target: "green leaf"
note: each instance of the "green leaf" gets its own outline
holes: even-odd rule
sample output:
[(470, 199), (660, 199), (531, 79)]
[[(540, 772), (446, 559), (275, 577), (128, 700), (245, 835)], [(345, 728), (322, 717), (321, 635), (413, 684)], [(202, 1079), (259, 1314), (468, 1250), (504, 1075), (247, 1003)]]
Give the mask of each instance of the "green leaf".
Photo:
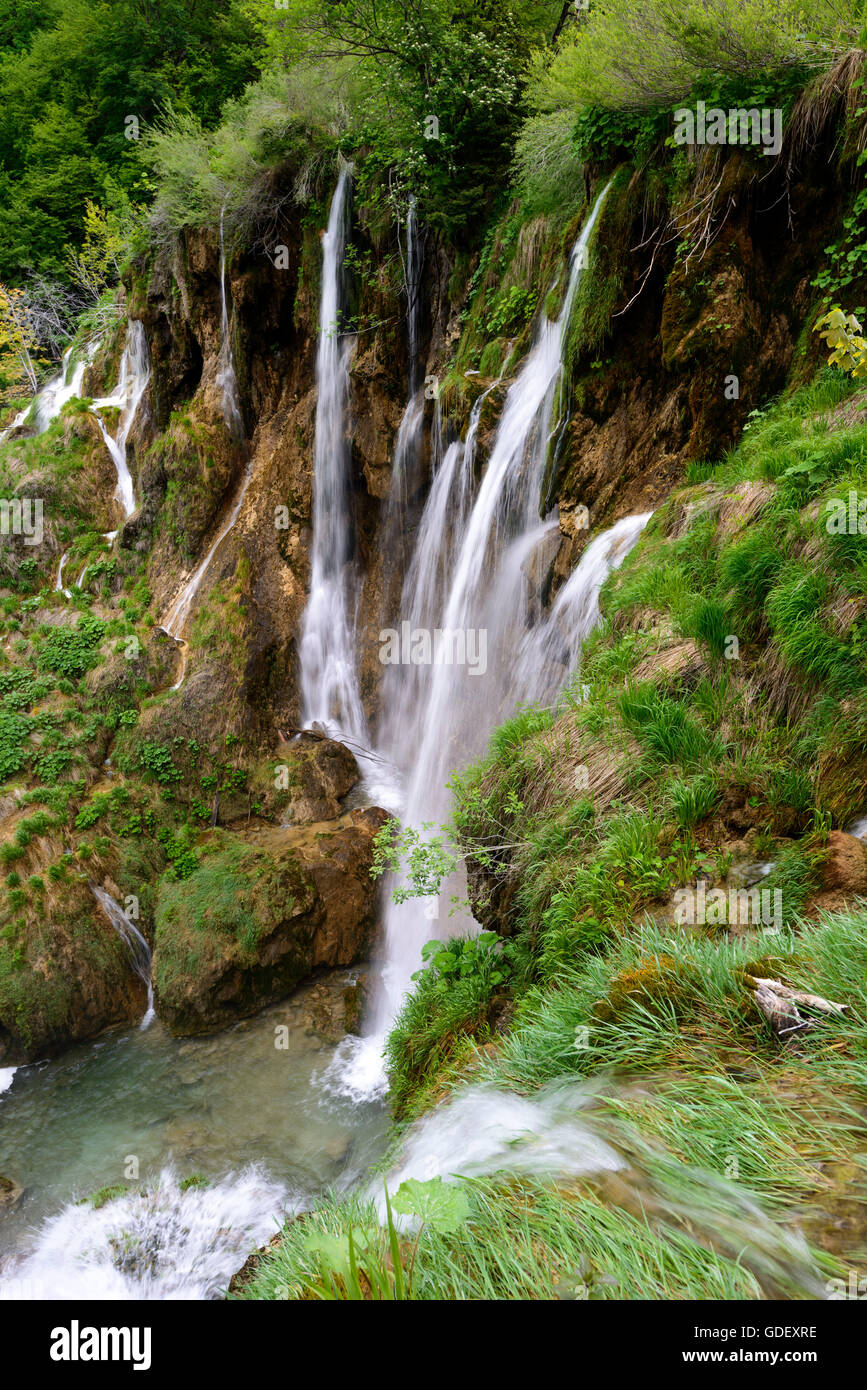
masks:
[(440, 1233), (457, 1233), (465, 1223), (471, 1212), (470, 1202), (464, 1189), (456, 1184), (446, 1184), (440, 1176), (428, 1181), (409, 1179), (403, 1182), (392, 1200), (393, 1209), (400, 1214), (417, 1216)]

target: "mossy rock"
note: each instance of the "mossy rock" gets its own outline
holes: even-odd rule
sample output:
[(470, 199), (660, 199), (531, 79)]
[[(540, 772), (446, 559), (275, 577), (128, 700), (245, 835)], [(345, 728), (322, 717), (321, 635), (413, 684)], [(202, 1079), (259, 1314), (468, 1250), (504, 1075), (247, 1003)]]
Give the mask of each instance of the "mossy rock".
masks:
[(374, 889), (369, 874), (375, 836), (385, 813), (356, 812), (344, 821), (294, 829), (269, 828), (256, 843), (217, 829), (209, 838), (197, 869), (182, 881), (162, 880), (156, 907), (153, 973), (157, 1013), (172, 1031), (183, 1036), (205, 1033), (227, 1025), (283, 997), (319, 967), (353, 964), (366, 957), (373, 920)]
[(642, 960), (632, 969), (619, 973), (611, 982), (606, 996), (595, 1004), (592, 1012), (595, 1020), (601, 1023), (614, 1024), (636, 1005), (654, 1014), (666, 1012), (673, 1006), (678, 1016), (683, 1012), (690, 992), (683, 975), (682, 967), (673, 956), (661, 955)]

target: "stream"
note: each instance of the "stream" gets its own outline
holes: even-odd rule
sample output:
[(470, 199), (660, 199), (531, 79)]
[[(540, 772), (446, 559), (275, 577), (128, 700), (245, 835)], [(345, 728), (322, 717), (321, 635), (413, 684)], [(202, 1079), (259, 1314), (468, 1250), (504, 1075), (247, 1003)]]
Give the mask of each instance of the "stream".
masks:
[[(321, 1081), (336, 1048), (327, 1022), (350, 976), (337, 972), (301, 987), (291, 998), (218, 1034), (198, 1039), (174, 1039), (157, 1019), (144, 1031), (138, 1026), (113, 1032), (49, 1061), (0, 1070), (0, 1174), (10, 1174), (25, 1189), (19, 1201), (0, 1218), (0, 1299), (62, 1297), (115, 1298), (217, 1298), (252, 1247), (273, 1235), (284, 1212), (307, 1208), (326, 1185), (349, 1186), (359, 1181), (382, 1152), (388, 1116), (382, 1103), (355, 1104), (330, 1093)], [(97, 1208), (82, 1201), (105, 1187), (126, 1186), (128, 1193)], [(181, 1186), (190, 1177), (208, 1179), (208, 1185)]]

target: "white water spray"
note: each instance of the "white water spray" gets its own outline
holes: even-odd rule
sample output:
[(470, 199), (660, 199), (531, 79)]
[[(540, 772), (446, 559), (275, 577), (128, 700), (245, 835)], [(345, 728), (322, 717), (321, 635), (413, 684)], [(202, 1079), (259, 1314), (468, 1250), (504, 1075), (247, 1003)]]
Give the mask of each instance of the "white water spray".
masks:
[[(409, 1126), (402, 1139), (399, 1158), (385, 1180), (391, 1197), (407, 1179), (502, 1177), (506, 1181), (515, 1176), (568, 1185), (583, 1177), (617, 1173), (619, 1189), (631, 1189), (635, 1207), (644, 1211), (648, 1222), (681, 1229), (700, 1247), (713, 1247), (753, 1272), (762, 1284), (820, 1298), (827, 1287), (803, 1237), (769, 1216), (748, 1189), (715, 1173), (685, 1164), (642, 1136), (631, 1123), (607, 1111), (602, 1082), (569, 1080), (552, 1083), (528, 1098), (486, 1083), (461, 1088), (456, 1097)], [(369, 1183), (367, 1196), (376, 1203), (382, 1223), (387, 1219), (381, 1178)], [(413, 1218), (397, 1218), (404, 1227), (417, 1225)]]
[(29, 1254), (7, 1260), (0, 1271), (0, 1300), (68, 1299), (73, 1291), (77, 1300), (217, 1299), (248, 1254), (274, 1233), (282, 1211), (295, 1209), (286, 1188), (255, 1166), (206, 1186), (182, 1189), (176, 1174), (169, 1168), (143, 1193), (136, 1189), (95, 1209), (89, 1202), (72, 1202), (44, 1223)]
[(70, 345), (63, 354), (59, 372), (49, 379), (33, 398), (0, 433), (0, 444), (25, 424), (29, 424), (36, 434), (44, 433), (52, 422), (60, 413), (66, 402), (75, 396), (80, 396), (84, 373), (99, 348), (99, 340), (93, 340), (82, 349), (73, 363), (74, 345)]
[(64, 570), (70, 553), (66, 551), (61, 556), (59, 563), (55, 587), (55, 590), (62, 593), (66, 598), (71, 598), (71, 593), (70, 589), (64, 586), (63, 581)]

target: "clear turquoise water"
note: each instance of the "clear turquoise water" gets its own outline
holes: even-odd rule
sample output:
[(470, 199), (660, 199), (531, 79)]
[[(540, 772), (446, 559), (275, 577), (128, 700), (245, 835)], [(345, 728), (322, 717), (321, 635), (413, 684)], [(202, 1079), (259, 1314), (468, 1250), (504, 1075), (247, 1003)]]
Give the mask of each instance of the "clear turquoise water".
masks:
[[(135, 1195), (168, 1171), (174, 1180), (202, 1174), (224, 1193), (226, 1213), (216, 1218), (231, 1224), (232, 1184), (243, 1187), (240, 1220), (252, 1243), (270, 1234), (281, 1209), (307, 1205), (324, 1186), (346, 1186), (358, 1180), (383, 1150), (388, 1115), (380, 1102), (361, 1105), (328, 1093), (320, 1081), (336, 1048), (327, 1031), (328, 1002), (338, 998), (347, 979), (339, 975), (305, 987), (290, 999), (219, 1034), (200, 1039), (174, 1040), (156, 1019), (149, 1028), (115, 1031), (52, 1060), (17, 1069), (10, 1088), (0, 1094), (0, 1172), (24, 1188), (22, 1199), (11, 1210), (0, 1208), (0, 1296), (31, 1296), (41, 1296), (36, 1288), (15, 1289), (15, 1281), (30, 1277), (41, 1249), (53, 1248), (51, 1293), (59, 1293), (57, 1267), (68, 1256), (68, 1294), (73, 1295), (82, 1259), (106, 1263), (96, 1230), (113, 1204), (95, 1213), (89, 1204), (70, 1214), (72, 1204), (104, 1187), (123, 1183)], [(175, 1190), (170, 1205), (193, 1212), (203, 1190)], [(254, 1164), (259, 1198), (243, 1174)], [(93, 1225), (97, 1249), (88, 1252), (87, 1222)], [(61, 1219), (74, 1225), (64, 1244)]]

